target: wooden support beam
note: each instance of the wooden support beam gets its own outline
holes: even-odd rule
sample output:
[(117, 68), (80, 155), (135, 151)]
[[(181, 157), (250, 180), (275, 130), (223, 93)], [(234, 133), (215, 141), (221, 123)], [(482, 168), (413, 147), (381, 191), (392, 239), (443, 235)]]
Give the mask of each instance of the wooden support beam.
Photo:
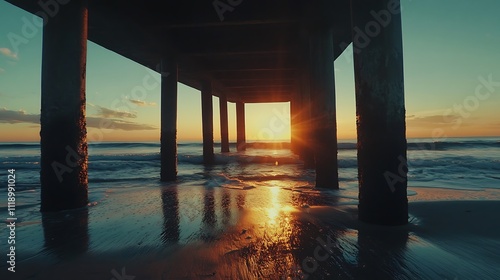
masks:
[(222, 153), (226, 153), (230, 151), (229, 146), (229, 142), (228, 121), (228, 113), (227, 102), (227, 98), (225, 94), (221, 94), (219, 98), (220, 123), (221, 137), (221, 151)]
[(176, 59), (172, 56), (169, 57), (162, 60), (160, 65), (162, 74), (161, 79), (161, 133), (160, 138), (161, 146), (160, 150), (161, 162), (160, 181), (175, 181), (177, 176), (177, 142), (176, 138), (177, 134), (177, 97), (178, 69)]
[(314, 147), (312, 139), (312, 124), (313, 124), (311, 108), (311, 87), (310, 83), (311, 73), (311, 53), (310, 36), (306, 28), (302, 27), (299, 32), (298, 37), (300, 41), (300, 48), (297, 57), (299, 57), (300, 71), (297, 72), (297, 80), (298, 88), (297, 99), (300, 100), (300, 110), (298, 123), (299, 129), (299, 152), (300, 157), (304, 162), (304, 167), (309, 168), (314, 168)]
[(237, 129), (237, 149), (238, 151), (242, 151), (246, 150), (245, 119), (245, 104), (242, 102), (236, 102), (236, 107)]
[(310, 97), (311, 103), (312, 124), (313, 130), (312, 135), (316, 172), (316, 187), (321, 188), (325, 188), (338, 189), (337, 143), (336, 114), (334, 72), (334, 60), (332, 32), (332, 28), (327, 23), (318, 23), (309, 29), (311, 52), (311, 68), (309, 72), (309, 77), (311, 89), (311, 93)]
[(202, 120), (203, 142), (203, 159), (205, 164), (209, 164), (213, 163), (214, 159), (214, 151), (213, 128), (213, 118), (212, 85), (210, 81), (204, 81), (202, 87), (201, 95), (202, 101)]
[(369, 24), (376, 23), (372, 11), (382, 11), (387, 14), (390, 19), (385, 26), (378, 26), (379, 33), (368, 41), (363, 41), (353, 30), (354, 63), (356, 90), (357, 129), (358, 135), (359, 211), (358, 216), (360, 220), (371, 223), (386, 225), (402, 225), (408, 223), (407, 177), (405, 123), (404, 87), (402, 32), (399, 0), (376, 0), (370, 1), (352, 0), (353, 27), (358, 27), (360, 31), (367, 29)]
[(87, 1), (70, 1), (60, 8), (59, 12), (44, 25), (43, 30), (42, 73), (41, 98), (41, 170), (40, 174), (41, 188), (41, 212), (51, 212), (83, 207), (88, 204), (88, 167), (87, 136), (85, 112), (85, 88), (87, 41), (87, 26), (88, 22)]

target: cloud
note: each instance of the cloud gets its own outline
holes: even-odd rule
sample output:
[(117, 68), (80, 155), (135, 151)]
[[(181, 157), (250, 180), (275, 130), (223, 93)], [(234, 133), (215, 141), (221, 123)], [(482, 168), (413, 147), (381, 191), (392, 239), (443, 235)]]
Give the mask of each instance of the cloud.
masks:
[(109, 118), (137, 118), (137, 114), (134, 112), (130, 112), (114, 110), (97, 105), (89, 104), (91, 106), (95, 107), (97, 110), (97, 115), (98, 117)]
[(40, 115), (38, 114), (29, 114), (22, 110), (17, 111), (9, 110), (5, 108), (0, 108), (0, 123), (7, 123), (11, 124), (24, 123), (34, 123), (38, 124), (40, 120)]
[(491, 123), (487, 123), (486, 126), (491, 128), (498, 129), (496, 130), (500, 129), (500, 122), (496, 122)]
[(6, 48), (0, 48), (0, 54), (1, 54), (12, 59), (13, 59), (17, 60), (18, 58), (17, 54), (12, 52), (10, 49)]
[(102, 129), (112, 129), (129, 131), (138, 130), (156, 130), (157, 128), (153, 126), (147, 124), (143, 124), (116, 119), (111, 119), (96, 117), (87, 117), (87, 126)]
[(158, 105), (157, 104), (153, 102), (149, 102), (149, 103), (144, 101), (131, 99), (128, 99), (128, 101), (132, 103), (141, 107), (154, 106)]
[[(91, 128), (90, 127), (102, 129), (111, 129), (131, 131), (138, 130), (156, 130), (157, 128), (151, 125), (110, 118), (100, 117), (87, 117), (87, 127)], [(0, 108), (0, 123), (18, 124), (21, 123), (40, 124), (40, 114), (31, 114), (27, 113), (23, 110), (15, 111), (4, 108)]]
[(460, 115), (454, 114), (450, 114), (446, 115), (442, 114), (441, 114), (436, 115), (420, 116), (415, 115), (411, 115), (407, 117), (407, 122), (414, 126), (419, 125), (446, 125), (453, 124), (457, 122), (457, 120), (461, 118)]

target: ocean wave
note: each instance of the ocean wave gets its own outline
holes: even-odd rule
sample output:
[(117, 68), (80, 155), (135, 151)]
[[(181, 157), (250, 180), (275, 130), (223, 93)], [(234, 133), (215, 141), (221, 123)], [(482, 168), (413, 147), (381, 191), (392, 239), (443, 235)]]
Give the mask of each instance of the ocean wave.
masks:
[(155, 147), (160, 147), (160, 143), (150, 142), (152, 143), (144, 142), (108, 142), (92, 143), (92, 142), (88, 144), (89, 148), (134, 148)]
[(126, 153), (128, 154), (121, 154), (99, 155), (89, 155), (89, 162), (111, 161), (121, 161), (125, 162), (140, 161), (159, 161), (160, 159), (160, 154), (158, 153), (150, 153), (134, 154), (130, 154)]
[[(477, 138), (469, 139), (464, 139), (458, 138), (445, 141), (434, 141), (430, 139), (408, 139), (408, 150), (437, 150), (475, 148), (483, 148), (487, 147), (496, 148), (500, 147), (500, 140), (496, 139), (481, 139)], [(91, 142), (87, 145), (91, 148), (117, 149), (124, 148), (160, 148), (160, 142), (103, 142), (95, 143)], [(246, 147), (250, 149), (290, 149), (290, 142), (246, 142)], [(37, 142), (15, 143), (8, 143), (0, 143), (0, 149), (4, 150), (13, 149), (39, 149), (41, 144)], [(356, 149), (357, 145), (356, 141), (346, 142), (340, 140), (337, 145), (339, 150), (352, 150)], [(179, 147), (202, 147), (202, 142), (180, 142), (176, 145)], [(236, 143), (230, 143), (230, 147), (236, 147)], [(215, 143), (216, 148), (220, 146), (220, 143)]]
[(39, 148), (41, 144), (37, 143), (0, 143), (0, 149), (28, 149)]
[(456, 150), (482, 148), (496, 148), (500, 147), (500, 141), (490, 140), (463, 140), (457, 141), (459, 140), (453, 141), (424, 141), (408, 140), (408, 150)]

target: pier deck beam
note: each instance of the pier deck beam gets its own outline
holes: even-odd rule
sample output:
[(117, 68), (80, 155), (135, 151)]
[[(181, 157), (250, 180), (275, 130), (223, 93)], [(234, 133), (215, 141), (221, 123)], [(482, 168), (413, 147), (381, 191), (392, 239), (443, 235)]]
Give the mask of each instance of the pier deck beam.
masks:
[(237, 149), (238, 151), (242, 151), (246, 150), (246, 144), (245, 123), (245, 104), (242, 102), (236, 102), (236, 107), (237, 129)]
[(228, 117), (227, 98), (225, 94), (221, 94), (219, 98), (220, 123), (221, 141), (221, 152), (224, 153), (230, 152), (229, 145), (228, 119)]
[[(408, 222), (407, 178), (406, 153), (404, 91), (402, 36), (401, 18), (399, 0), (376, 0), (370, 1), (352, 0), (354, 62), (356, 89), (356, 100), (358, 145), (359, 203), (359, 219), (366, 222), (385, 225), (402, 225)], [(382, 11), (389, 19), (386, 25), (382, 26), (374, 19), (373, 11)], [(379, 31), (373, 36), (364, 41), (356, 30)]]
[(178, 91), (177, 87), (178, 79), (178, 67), (175, 58), (172, 56), (161, 60), (161, 74), (162, 72), (161, 83), (161, 134), (160, 138), (161, 146), (161, 168), (160, 181), (175, 181), (177, 176), (177, 143), (176, 139), (177, 131), (177, 97)]
[(88, 202), (88, 165), (87, 138), (85, 111), (85, 87), (87, 40), (87, 26), (88, 20), (87, 1), (72, 1), (60, 8), (59, 12), (46, 23), (43, 28), (42, 72), (41, 93), (41, 170), (40, 174), (41, 188), (41, 212), (51, 212), (84, 207)]
[(213, 106), (212, 95), (213, 95), (211, 82), (203, 82), (201, 93), (202, 101), (202, 123), (203, 145), (203, 159), (205, 164), (213, 163), (214, 159), (214, 151), (213, 128)]
[(310, 28), (311, 64), (311, 68), (308, 72), (309, 76), (311, 91), (310, 95), (313, 133), (312, 134), (316, 173), (316, 188), (323, 188), (338, 189), (337, 143), (336, 112), (334, 74), (333, 29), (328, 23), (316, 23)]

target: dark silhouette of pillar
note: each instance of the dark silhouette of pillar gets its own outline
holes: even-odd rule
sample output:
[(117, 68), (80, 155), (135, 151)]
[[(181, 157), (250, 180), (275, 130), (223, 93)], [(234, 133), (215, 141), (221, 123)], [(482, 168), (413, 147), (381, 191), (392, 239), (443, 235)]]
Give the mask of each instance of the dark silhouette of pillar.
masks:
[(231, 219), (231, 194), (228, 189), (224, 188), (222, 188), (221, 200), (222, 216), (222, 224), (224, 225), (228, 225)]
[(87, 208), (83, 208), (60, 212), (56, 212), (42, 213), (42, 224), (44, 239), (44, 249), (51, 253), (55, 254), (59, 259), (64, 260), (75, 258), (84, 254), (87, 252), (90, 242), (88, 227), (89, 217)]
[(358, 232), (357, 244), (353, 244), (353, 247), (358, 248), (357, 257), (358, 264), (355, 273), (351, 274), (352, 279), (416, 279), (420, 278), (418, 274), (413, 271), (409, 270), (407, 262), (408, 258), (406, 255), (409, 236), (408, 231), (403, 228), (391, 230), (385, 230), (382, 228), (359, 227)]
[(338, 189), (337, 143), (336, 114), (334, 72), (333, 34), (331, 25), (324, 22), (318, 22), (309, 28), (310, 35), (311, 61), (311, 68), (309, 72), (308, 70), (311, 90), (310, 93), (312, 121), (312, 140), (315, 160), (316, 174), (316, 187), (321, 188), (329, 188)]
[(311, 126), (312, 122), (311, 111), (310, 97), (309, 84), (308, 80), (304, 76), (309, 76), (305, 72), (301, 80), (301, 91), (300, 95), (302, 102), (300, 123), (301, 131), (300, 136), (301, 142), (299, 153), (300, 156), (303, 161), (306, 168), (315, 168), (314, 151), (313, 146)]
[(299, 154), (306, 168), (314, 168), (314, 156), (311, 126), (312, 124), (310, 92), (311, 94), (310, 76), (311, 66), (310, 37), (306, 28), (301, 28), (299, 36), (300, 43), (299, 54), (299, 60), (300, 70), (297, 77), (299, 90), (299, 99), (301, 104), (300, 109), (300, 117), (299, 121), (300, 133), (300, 143)]
[(245, 104), (242, 102), (236, 102), (236, 108), (237, 128), (237, 149), (238, 151), (242, 151), (246, 150), (246, 145), (245, 124)]
[(297, 96), (299, 95), (295, 93), (293, 94), (292, 95), (292, 99), (290, 102), (290, 128), (291, 132), (290, 145), (291, 151), (296, 154), (299, 154), (300, 146), (299, 142), (300, 132), (300, 96)]
[(161, 82), (161, 135), (160, 139), (161, 145), (161, 181), (175, 181), (177, 174), (177, 144), (176, 140), (177, 126), (177, 93), (178, 71), (177, 63), (173, 57), (162, 59), (160, 72), (162, 73)]
[(201, 229), (201, 239), (205, 241), (209, 241), (214, 239), (216, 233), (215, 230), (217, 226), (217, 222), (216, 205), (214, 190), (213, 188), (206, 188), (204, 195), (204, 205), (202, 221), (203, 225)]
[(213, 113), (212, 90), (212, 86), (211, 82), (204, 82), (202, 86), (201, 97), (202, 95), (202, 114), (203, 148), (203, 155), (204, 163), (213, 163), (214, 159), (214, 151), (213, 128)]
[(85, 101), (85, 85), (87, 42), (87, 24), (88, 20), (87, 1), (72, 1), (60, 7), (59, 12), (51, 18), (43, 28), (42, 74), (41, 93), (41, 170), (40, 174), (41, 186), (41, 211), (45, 212), (84, 207), (88, 202), (88, 173), (87, 169), (88, 159), (86, 134)]
[(163, 187), (161, 194), (163, 215), (163, 230), (161, 234), (161, 238), (165, 244), (174, 243), (179, 241), (180, 234), (179, 221), (180, 223), (179, 212), (179, 203), (177, 186)]
[[(366, 222), (385, 225), (399, 225), (406, 224), (408, 219), (407, 181), (405, 121), (402, 32), (399, 0), (376, 0), (370, 1), (352, 0), (352, 15), (355, 78), (356, 84), (356, 100), (358, 145), (359, 202), (359, 219)], [(386, 21), (382, 26), (375, 20), (373, 11), (380, 11)], [(370, 32), (370, 36), (358, 34), (360, 29)]]
[(221, 137), (221, 153), (225, 153), (230, 151), (229, 146), (229, 142), (228, 121), (228, 114), (227, 103), (227, 99), (226, 95), (222, 94), (219, 98), (220, 123)]

